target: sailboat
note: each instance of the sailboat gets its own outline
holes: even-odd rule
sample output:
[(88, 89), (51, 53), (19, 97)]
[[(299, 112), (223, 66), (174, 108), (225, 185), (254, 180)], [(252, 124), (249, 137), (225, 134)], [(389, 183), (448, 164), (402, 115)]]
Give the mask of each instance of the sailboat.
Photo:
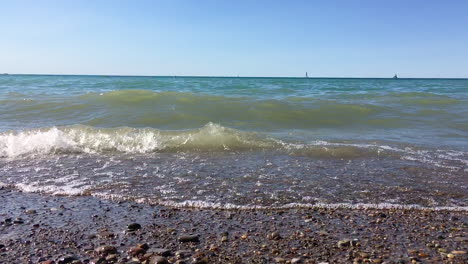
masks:
[(394, 79), (398, 79), (398, 77), (396, 73), (393, 78)]
[(309, 78), (307, 71), (305, 74), (305, 78)]

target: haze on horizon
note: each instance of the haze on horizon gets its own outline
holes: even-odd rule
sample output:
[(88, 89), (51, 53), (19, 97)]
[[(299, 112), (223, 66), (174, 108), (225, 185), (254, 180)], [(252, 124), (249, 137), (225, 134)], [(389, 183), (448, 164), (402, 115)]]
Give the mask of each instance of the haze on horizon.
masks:
[(202, 1), (175, 0), (159, 1), (92, 1), (88, 0), (70, 1), (12, 1), (0, 0), (1, 15), (0, 73), (122, 75), (232, 76), (269, 76), (302, 77), (307, 71), (311, 77), (390, 77), (396, 73), (401, 77), (468, 78), (468, 15), (468, 1), (376, 1), (366, 0), (357, 2), (349, 1), (234, 1), (224, 2), (212, 0)]

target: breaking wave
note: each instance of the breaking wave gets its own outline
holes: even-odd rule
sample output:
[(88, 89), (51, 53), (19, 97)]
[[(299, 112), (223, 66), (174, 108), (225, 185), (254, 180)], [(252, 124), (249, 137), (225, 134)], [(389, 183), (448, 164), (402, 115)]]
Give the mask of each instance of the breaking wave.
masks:
[(110, 128), (98, 128), (81, 125), (35, 129), (20, 131), (12, 131), (0, 133), (0, 157), (7, 158), (14, 158), (40, 154), (75, 154), (84, 153), (93, 154), (112, 153), (139, 154), (163, 152), (195, 152), (224, 151), (278, 151), (286, 154), (306, 156), (321, 158), (361, 158), (384, 157), (389, 155), (406, 160), (411, 160), (455, 170), (468, 166), (468, 153), (462, 151), (444, 150), (427, 150), (414, 147), (395, 145), (388, 145), (373, 143), (354, 143), (332, 142), (319, 140), (304, 142), (289, 142), (260, 133), (243, 131), (226, 127), (213, 123), (209, 123), (199, 129), (176, 131), (162, 130), (151, 128), (132, 128), (128, 127)]

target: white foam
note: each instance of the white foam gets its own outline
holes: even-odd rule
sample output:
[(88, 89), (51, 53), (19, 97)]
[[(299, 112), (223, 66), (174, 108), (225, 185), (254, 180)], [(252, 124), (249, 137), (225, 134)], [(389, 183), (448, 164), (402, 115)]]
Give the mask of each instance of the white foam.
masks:
[[(73, 196), (80, 195), (90, 195), (101, 198), (113, 200), (132, 200), (139, 203), (165, 206), (175, 208), (217, 209), (218, 210), (267, 210), (290, 209), (339, 209), (362, 210), (386, 210), (390, 209), (405, 210), (440, 211), (468, 212), (468, 206), (425, 206), (414, 204), (380, 203), (327, 203), (323, 202), (309, 203), (292, 203), (276, 206), (250, 205), (241, 205), (223, 202), (213, 202), (198, 200), (188, 200), (179, 202), (168, 200), (156, 200), (149, 198), (136, 198), (130, 197), (120, 194), (111, 193), (106, 191), (97, 193), (88, 191), (89, 186), (85, 186), (82, 181), (72, 181), (72, 183), (65, 186), (41, 186), (37, 184), (24, 184), (20, 183), (12, 185), (8, 185), (0, 182), (0, 187), (13, 187), (26, 192), (32, 192), (45, 193), (55, 195), (69, 195)], [(303, 201), (309, 201), (315, 199), (311, 197), (304, 197)], [(167, 193), (172, 193), (175, 191), (171, 190)]]
[(76, 147), (76, 143), (68, 137), (61, 131), (55, 127), (44, 131), (39, 130), (16, 133), (6, 133), (0, 134), (0, 156), (9, 157), (15, 157), (26, 154), (35, 153), (50, 153), (60, 149), (73, 149)]
[(126, 127), (118, 128), (100, 129), (86, 126), (56, 127), (18, 132), (8, 132), (0, 133), (0, 157), (16, 157), (29, 154), (40, 154), (62, 152), (72, 152), (99, 153), (109, 151), (114, 151), (126, 153), (145, 153), (163, 150), (168, 148), (183, 149), (214, 149), (227, 150), (235, 148), (264, 147), (272, 147), (272, 142), (255, 137), (248, 133), (227, 128), (213, 123), (209, 123), (202, 128), (189, 131), (162, 131), (155, 129), (139, 129)]
[(447, 211), (455, 211), (468, 212), (468, 206), (442, 206), (428, 207), (419, 205), (409, 204), (375, 203), (377, 204), (367, 203), (355, 203), (357, 204), (346, 203), (291, 203), (279, 206), (242, 205), (238, 205), (230, 203), (219, 203), (194, 200), (189, 200), (181, 202), (166, 201), (156, 202), (152, 202), (147, 199), (142, 199), (138, 202), (146, 203), (150, 203), (162, 205), (170, 207), (183, 208), (215, 209), (221, 209), (230, 210), (234, 209), (239, 210), (264, 210), (287, 209), (350, 209), (354, 210), (373, 209), (385, 210), (388, 209), (411, 210)]
[(14, 187), (20, 190), (25, 192), (36, 193), (42, 193), (54, 195), (67, 195), (71, 196), (82, 195), (86, 194), (86, 189), (88, 188), (80, 187), (76, 187), (78, 186), (74, 184), (70, 184), (59, 186), (51, 186), (53, 185), (42, 186), (34, 184), (29, 184), (17, 183), (19, 184), (14, 184)]

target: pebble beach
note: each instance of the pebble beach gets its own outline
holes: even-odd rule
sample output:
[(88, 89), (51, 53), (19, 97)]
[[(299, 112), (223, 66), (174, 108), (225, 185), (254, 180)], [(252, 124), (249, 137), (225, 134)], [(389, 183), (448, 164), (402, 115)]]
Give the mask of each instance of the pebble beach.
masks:
[(393, 263), (468, 263), (468, 214), (463, 211), (445, 211), (389, 209), (385, 210), (367, 209), (327, 209), (323, 208), (276, 210), (226, 210), (183, 208), (172, 208), (121, 201), (103, 200), (87, 196), (69, 197), (40, 195), (3, 188), (0, 192), (0, 200), (5, 201), (0, 208), (0, 263), (39, 263), (43, 264), (88, 263), (100, 264), (109, 263), (133, 264), (190, 263)]

